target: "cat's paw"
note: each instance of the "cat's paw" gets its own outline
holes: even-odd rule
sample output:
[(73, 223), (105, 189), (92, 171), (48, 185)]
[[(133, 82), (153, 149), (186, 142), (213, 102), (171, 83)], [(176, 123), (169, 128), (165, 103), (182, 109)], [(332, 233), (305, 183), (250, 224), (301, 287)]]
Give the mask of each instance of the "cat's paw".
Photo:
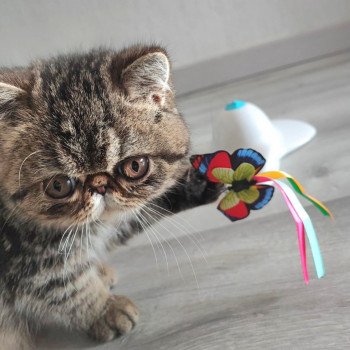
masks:
[(112, 288), (117, 284), (118, 279), (116, 269), (104, 263), (101, 263), (98, 268), (99, 274), (100, 277), (102, 281), (107, 287), (111, 289)]
[(197, 205), (201, 205), (206, 204), (213, 202), (224, 192), (225, 188), (223, 184), (219, 183), (214, 183), (209, 181), (201, 174), (196, 169), (190, 169), (188, 176), (187, 186), (186, 190), (188, 198)]
[(116, 337), (129, 333), (134, 328), (139, 318), (139, 310), (131, 300), (124, 296), (111, 295), (107, 300), (105, 310), (101, 318), (94, 322), (89, 332), (90, 336), (99, 341), (109, 341)]

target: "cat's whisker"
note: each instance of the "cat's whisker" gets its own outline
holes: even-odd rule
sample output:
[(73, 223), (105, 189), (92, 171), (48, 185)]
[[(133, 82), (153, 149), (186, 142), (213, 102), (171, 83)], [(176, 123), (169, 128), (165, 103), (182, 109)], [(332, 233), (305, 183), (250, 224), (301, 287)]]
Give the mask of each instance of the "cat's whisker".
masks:
[[(177, 256), (172, 246), (168, 241), (163, 238), (159, 231), (157, 231), (155, 227), (153, 227), (151, 226), (153, 225), (148, 222), (146, 217), (142, 216), (147, 223), (150, 230), (154, 231), (156, 235), (157, 232), (161, 238), (165, 243), (166, 244), (168, 245), (172, 252), (174, 256), (179, 273), (182, 280), (184, 281), (184, 277), (182, 272), (180, 266)], [(140, 214), (142, 215), (141, 212)]]
[[(156, 238), (163, 252), (163, 254), (165, 258), (167, 269), (168, 277), (169, 275), (169, 264), (166, 252), (164, 247), (155, 230), (149, 226), (147, 227), (147, 226), (142, 218), (144, 217), (142, 215), (139, 211), (138, 215), (140, 220), (139, 221), (143, 228), (144, 232), (147, 232), (147, 229), (149, 228), (151, 232)], [(158, 231), (158, 233), (162, 240), (163, 239), (160, 234)]]
[[(64, 286), (65, 293), (67, 294), (67, 286), (70, 282), (70, 281), (68, 277), (67, 266), (67, 261), (64, 257), (63, 260), (63, 269), (62, 273)], [(71, 229), (68, 236), (67, 237), (66, 242), (69, 238), (71, 233), (72, 233), (73, 229)]]
[(58, 250), (61, 254), (62, 251), (62, 249), (61, 245), (64, 238), (67, 232), (74, 224), (69, 225), (68, 227), (63, 233), (59, 243)]
[(176, 228), (180, 230), (180, 231), (184, 233), (185, 237), (189, 238), (196, 246), (200, 251), (202, 256), (206, 263), (208, 263), (207, 258), (208, 254), (204, 248), (201, 244), (200, 240), (196, 237), (195, 233), (192, 232), (185, 226), (178, 222), (174, 219), (168, 216), (163, 216), (164, 220), (168, 222)]
[(21, 190), (21, 173), (24, 163), (32, 156), (42, 151), (38, 150), (36, 151), (35, 151), (31, 153), (27, 156), (25, 157), (20, 166), (18, 176), (19, 190)]
[(90, 225), (86, 226), (88, 227), (88, 237), (87, 235), (88, 239), (88, 243), (90, 244), (88, 244), (91, 250), (93, 250), (93, 247), (91, 239), (91, 227)]
[(74, 241), (76, 235), (78, 230), (79, 226), (77, 226), (74, 232), (71, 236), (71, 238), (69, 242), (66, 247), (65, 252), (65, 257), (66, 261), (68, 260), (70, 252), (72, 248)]
[(61, 242), (64, 238), (64, 242), (61, 248), (59, 248), (59, 253), (64, 254), (66, 243), (67, 245), (67, 240), (69, 239), (70, 235), (71, 234), (73, 229), (70, 229), (65, 238), (62, 237), (61, 240)]
[(186, 249), (180, 239), (175, 236), (171, 230), (170, 230), (160, 222), (157, 223), (166, 230), (177, 242), (181, 247), (186, 255), (191, 267), (194, 278), (198, 289), (199, 289), (199, 285), (197, 277), (192, 260)]
[(122, 213), (122, 216), (118, 223), (117, 227), (115, 229), (117, 232), (118, 230), (121, 226), (124, 221), (125, 215), (125, 213)]
[(84, 232), (86, 248), (87, 255), (89, 262), (90, 260), (90, 254), (88, 238), (88, 225), (86, 224)]
[(85, 221), (84, 225), (81, 230), (80, 239), (80, 263), (82, 263), (82, 254), (83, 238), (83, 232), (84, 232), (83, 228), (85, 228), (87, 224)]
[(208, 255), (204, 248), (201, 246), (199, 241), (195, 239), (197, 237), (193, 236), (192, 238), (192, 235), (190, 231), (185, 227), (179, 223), (176, 223), (176, 221), (168, 216), (167, 216), (163, 214), (152, 208), (148, 207), (147, 208), (143, 210), (148, 210), (155, 215), (160, 219), (164, 219), (165, 221), (170, 223), (175, 228), (180, 230), (184, 235), (187, 238), (198, 248), (204, 261), (208, 263), (206, 256)]
[(93, 222), (94, 226), (98, 229), (107, 229), (107, 227), (103, 224), (102, 223), (102, 222), (95, 221)]
[[(151, 202), (146, 205), (147, 210), (154, 210), (156, 214), (160, 217), (165, 219), (172, 223), (175, 227), (179, 229), (186, 234), (192, 237), (189, 239), (193, 239), (196, 240), (197, 244), (200, 245), (200, 241), (196, 235), (200, 233), (198, 232), (194, 232), (195, 229), (193, 225), (191, 225), (188, 221), (184, 219), (179, 216), (175, 216), (177, 220), (171, 216), (175, 215), (168, 210), (159, 206), (154, 203)], [(161, 210), (166, 213), (166, 214), (162, 213)], [(176, 220), (182, 221), (182, 223), (181, 223)], [(192, 228), (193, 232), (189, 229)], [(203, 247), (197, 247), (201, 249)], [(185, 226), (187, 226), (188, 224), (189, 228)], [(200, 237), (203, 239), (202, 235)], [(206, 251), (205, 254), (207, 254)]]
[(67, 240), (67, 244), (65, 246), (64, 250), (65, 256), (65, 260), (67, 261), (69, 257), (69, 255), (75, 240), (75, 237), (79, 228), (79, 227), (77, 224), (75, 231), (72, 230), (72, 232), (68, 238)]
[[(68, 259), (70, 255), (71, 250), (74, 244), (76, 236), (80, 228), (81, 229), (83, 228), (78, 226), (80, 225), (77, 225), (75, 230), (73, 235), (72, 233), (73, 229), (71, 230), (69, 235), (66, 240), (67, 243), (68, 241), (70, 236), (72, 237), (71, 239), (71, 243), (69, 244), (68, 242), (67, 244), (64, 249), (65, 249), (64, 268), (64, 276), (66, 276), (67, 283), (65, 285), (65, 291), (67, 294), (67, 285), (68, 284), (71, 284), (73, 288), (77, 291), (76, 287), (74, 285), (68, 277), (67, 279), (67, 265)], [(69, 246), (69, 248), (67, 253), (68, 244)]]
[[(183, 224), (188, 226), (192, 231), (193, 236), (198, 235), (203, 242), (204, 238), (199, 230), (198, 232), (196, 227), (195, 227), (187, 220), (178, 215), (177, 214), (177, 218), (180, 222), (181, 220)], [(168, 214), (168, 216), (172, 216), (175, 214), (165, 208), (162, 207), (153, 202), (151, 202), (147, 204), (151, 206), (152, 206), (156, 209), (162, 210)]]
[(99, 227), (103, 229), (109, 230), (113, 229), (113, 226), (108, 225), (104, 223), (99, 219), (98, 219), (93, 222)]
[[(147, 237), (151, 245), (155, 259), (155, 262), (158, 269), (158, 260), (155, 248), (154, 249), (154, 245), (150, 237), (144, 227), (140, 221), (139, 217), (138, 217), (136, 212), (133, 209), (132, 211), (137, 220), (140, 224), (143, 229), (143, 230)], [(158, 242), (157, 245), (158, 247)]]
[[(167, 213), (169, 216), (173, 216), (175, 214), (169, 210), (165, 208), (160, 206), (153, 202), (152, 202), (147, 203), (147, 204)], [(176, 217), (183, 222), (185, 224), (189, 226), (189, 228), (193, 229), (194, 232), (196, 229), (196, 227), (192, 225), (189, 221), (179, 216)], [(164, 195), (165, 198), (167, 198), (167, 197), (168, 196)], [(170, 201), (168, 198), (169, 201), (170, 203)]]

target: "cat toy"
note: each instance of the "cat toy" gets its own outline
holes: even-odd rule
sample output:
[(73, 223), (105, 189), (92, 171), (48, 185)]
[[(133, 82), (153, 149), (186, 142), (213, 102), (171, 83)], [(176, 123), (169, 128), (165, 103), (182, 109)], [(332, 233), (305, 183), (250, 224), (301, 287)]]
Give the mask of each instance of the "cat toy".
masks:
[[(269, 203), (274, 193), (275, 188), (269, 184), (273, 183), (281, 193), (289, 209), (296, 224), (302, 270), (305, 283), (308, 284), (309, 280), (306, 259), (306, 255), (305, 232), (309, 241), (317, 275), (320, 279), (325, 273), (323, 261), (314, 227), (310, 218), (297, 197), (294, 192), (295, 192), (307, 199), (326, 216), (332, 217), (332, 214), (326, 206), (316, 199), (305, 192), (301, 184), (292, 176), (282, 171), (270, 171), (258, 174), (266, 162), (262, 155), (253, 149), (247, 149), (241, 148), (230, 154), (226, 151), (218, 151), (213, 153), (200, 155), (195, 155), (191, 157), (191, 162), (194, 168), (211, 182), (228, 185), (225, 195), (219, 203), (217, 208), (228, 218), (232, 221), (240, 220), (245, 218), (249, 215), (251, 210), (259, 210)], [(281, 180), (286, 180), (290, 187), (284, 182)]]

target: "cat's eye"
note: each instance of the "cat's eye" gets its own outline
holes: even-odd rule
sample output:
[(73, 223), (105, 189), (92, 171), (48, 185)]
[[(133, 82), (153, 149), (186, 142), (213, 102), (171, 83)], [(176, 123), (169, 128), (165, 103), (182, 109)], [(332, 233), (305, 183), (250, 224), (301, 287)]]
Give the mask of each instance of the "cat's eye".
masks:
[(143, 156), (141, 157), (130, 158), (121, 163), (118, 167), (118, 172), (125, 178), (129, 180), (138, 180), (144, 177), (148, 174), (149, 166), (149, 161), (148, 157)]
[(54, 199), (62, 199), (71, 196), (75, 190), (76, 184), (75, 180), (65, 175), (58, 175), (54, 177), (46, 180), (43, 183), (45, 193), (50, 197)]

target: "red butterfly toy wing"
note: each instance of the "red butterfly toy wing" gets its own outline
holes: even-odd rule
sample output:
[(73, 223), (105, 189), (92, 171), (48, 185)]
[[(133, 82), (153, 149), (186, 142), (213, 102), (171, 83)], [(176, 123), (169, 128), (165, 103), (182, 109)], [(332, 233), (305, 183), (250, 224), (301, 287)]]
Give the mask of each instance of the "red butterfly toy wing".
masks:
[(246, 203), (245, 203), (238, 197), (237, 193), (231, 191), (230, 190), (220, 202), (218, 206), (218, 210), (220, 211), (227, 217), (232, 221), (235, 221), (240, 220), (245, 218), (249, 215), (250, 211), (250, 210)]
[(231, 161), (231, 157), (229, 153), (225, 151), (216, 151), (218, 152), (208, 154), (200, 155), (195, 155), (190, 158), (190, 160), (194, 168), (198, 170), (202, 175), (206, 176), (209, 181), (214, 182), (222, 182), (212, 174), (212, 170), (216, 168), (224, 168), (231, 169), (232, 167)]

